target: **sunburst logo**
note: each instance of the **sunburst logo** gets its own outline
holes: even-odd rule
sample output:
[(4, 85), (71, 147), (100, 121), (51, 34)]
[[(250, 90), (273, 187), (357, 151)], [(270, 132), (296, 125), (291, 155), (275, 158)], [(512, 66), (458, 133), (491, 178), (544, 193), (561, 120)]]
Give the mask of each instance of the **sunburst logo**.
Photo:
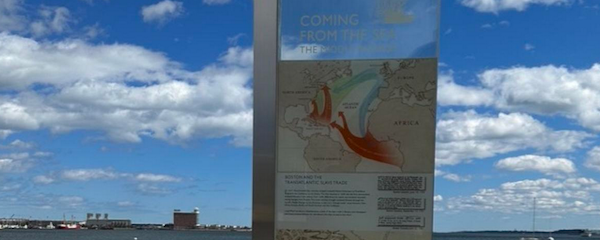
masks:
[(380, 18), (383, 23), (388, 24), (404, 24), (412, 22), (414, 20), (414, 16), (410, 13), (405, 11), (406, 0), (379, 0), (377, 8), (377, 14)]

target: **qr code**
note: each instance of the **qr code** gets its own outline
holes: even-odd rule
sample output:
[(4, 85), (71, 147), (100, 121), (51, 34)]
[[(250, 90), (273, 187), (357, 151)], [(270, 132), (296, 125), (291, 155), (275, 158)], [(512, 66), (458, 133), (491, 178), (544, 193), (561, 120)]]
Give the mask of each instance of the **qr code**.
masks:
[(425, 177), (417, 176), (378, 176), (378, 190), (383, 191), (395, 191), (399, 190), (404, 191), (423, 191), (427, 188), (425, 185), (426, 181)]

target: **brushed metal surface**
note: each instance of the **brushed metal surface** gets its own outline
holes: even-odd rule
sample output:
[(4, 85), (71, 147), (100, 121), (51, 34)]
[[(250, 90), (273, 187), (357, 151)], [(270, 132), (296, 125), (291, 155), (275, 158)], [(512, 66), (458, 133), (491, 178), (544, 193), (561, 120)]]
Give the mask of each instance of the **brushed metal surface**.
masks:
[(278, 53), (278, 0), (254, 0), (254, 122), (253, 145), (253, 229), (252, 239), (257, 240), (275, 240), (275, 206), (276, 142), (276, 84)]

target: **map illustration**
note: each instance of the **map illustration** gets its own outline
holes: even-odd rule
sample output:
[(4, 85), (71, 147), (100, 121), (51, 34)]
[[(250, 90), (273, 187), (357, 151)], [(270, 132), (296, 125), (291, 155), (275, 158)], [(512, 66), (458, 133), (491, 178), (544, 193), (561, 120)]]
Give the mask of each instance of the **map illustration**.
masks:
[(437, 62), (434, 58), (392, 61), (307, 61), (281, 62), (278, 80), (278, 166), (279, 172), (322, 172), (341, 173), (364, 172), (389, 172), (430, 173), (434, 163), (435, 111), (436, 96)]

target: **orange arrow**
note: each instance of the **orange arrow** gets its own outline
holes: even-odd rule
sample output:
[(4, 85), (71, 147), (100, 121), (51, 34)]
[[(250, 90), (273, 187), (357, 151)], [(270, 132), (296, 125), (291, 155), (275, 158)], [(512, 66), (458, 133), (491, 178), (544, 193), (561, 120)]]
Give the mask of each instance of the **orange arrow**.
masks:
[(332, 101), (331, 96), (329, 90), (331, 89), (325, 85), (321, 90), (323, 90), (325, 98), (324, 101), (324, 107), (323, 111), (320, 115), (319, 112), (318, 106), (315, 100), (312, 100), (311, 103), (313, 107), (313, 110), (310, 115), (310, 118), (322, 124), (327, 125), (331, 122), (332, 108)]
[(374, 138), (374, 137), (367, 129), (367, 134), (363, 137), (358, 137), (350, 132), (346, 119), (343, 112), (339, 112), (339, 117), (342, 119), (343, 127), (335, 122), (331, 123), (331, 126), (339, 131), (347, 145), (356, 153), (363, 157), (387, 164), (396, 165), (400, 165), (403, 160), (401, 153), (396, 149), (389, 145)]
[(326, 84), (322, 89), (324, 93), (325, 99), (324, 105), (324, 109), (322, 115), (322, 117), (325, 121), (326, 119), (326, 124), (328, 124), (331, 122), (332, 112), (332, 101), (331, 96), (329, 91), (330, 89)]

